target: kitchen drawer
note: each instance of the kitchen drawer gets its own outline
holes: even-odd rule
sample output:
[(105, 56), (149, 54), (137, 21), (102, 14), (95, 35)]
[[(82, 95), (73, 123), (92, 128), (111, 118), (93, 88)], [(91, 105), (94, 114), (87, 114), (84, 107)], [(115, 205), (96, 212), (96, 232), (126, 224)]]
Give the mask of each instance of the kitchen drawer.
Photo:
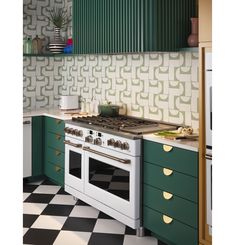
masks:
[(62, 135), (49, 132), (47, 132), (46, 137), (46, 142), (47, 146), (51, 147), (52, 148), (57, 149), (62, 152), (64, 152), (64, 136)]
[(52, 164), (48, 162), (46, 162), (44, 171), (45, 171), (46, 176), (50, 178), (62, 186), (64, 185), (64, 169), (58, 166)]
[(65, 124), (63, 120), (53, 118), (49, 117), (45, 117), (45, 129), (46, 133), (47, 131), (60, 134), (63, 135), (64, 135), (64, 128)]
[[(144, 140), (144, 161), (155, 164), (159, 165), (172, 169), (176, 170), (183, 173), (197, 177), (198, 175), (198, 153), (196, 152), (191, 151), (175, 147), (172, 147), (172, 149), (164, 149), (164, 145), (162, 144), (146, 140)], [(168, 152), (164, 150), (170, 150)]]
[[(161, 237), (165, 238), (171, 243), (169, 244), (180, 245), (198, 245), (198, 232), (197, 230), (174, 219), (168, 224), (163, 221), (163, 216), (164, 214), (153, 210), (149, 208), (144, 206), (144, 227), (150, 230)], [(170, 221), (165, 220), (167, 221), (165, 222), (170, 222)]]
[(183, 198), (196, 202), (198, 201), (198, 182), (196, 178), (174, 171), (168, 176), (164, 175), (170, 173), (164, 173), (164, 168), (160, 166), (145, 162), (144, 163), (144, 183), (160, 189), (166, 191)]
[(62, 151), (49, 147), (48, 146), (45, 153), (46, 161), (48, 161), (54, 164), (63, 168), (64, 168), (64, 153)]
[(151, 186), (144, 184), (144, 205), (162, 213), (164, 213), (171, 217), (195, 228), (199, 227), (198, 226), (198, 217), (197, 204), (194, 203), (185, 199), (179, 197), (173, 194), (171, 195), (159, 189), (151, 187)]

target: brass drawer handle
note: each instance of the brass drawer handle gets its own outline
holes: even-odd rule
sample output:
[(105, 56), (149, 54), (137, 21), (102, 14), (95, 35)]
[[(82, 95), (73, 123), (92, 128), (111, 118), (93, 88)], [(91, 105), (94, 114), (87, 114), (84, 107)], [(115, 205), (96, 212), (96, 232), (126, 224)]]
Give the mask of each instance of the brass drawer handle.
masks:
[(168, 217), (170, 216), (163, 215), (163, 217), (162, 217), (165, 224), (169, 224), (172, 223), (173, 219), (174, 218)]
[(57, 156), (61, 155), (61, 152), (57, 150), (55, 150), (55, 155)]
[(174, 148), (171, 146), (167, 145), (163, 145), (163, 149), (165, 152), (169, 152)]
[(172, 194), (168, 192), (163, 191), (163, 195), (164, 199), (169, 200), (173, 197), (173, 194)]
[(60, 140), (61, 138), (61, 136), (57, 134), (55, 135), (57, 136), (55, 136), (57, 140)]
[(61, 170), (61, 168), (57, 166), (55, 166), (55, 170), (56, 172), (60, 172)]
[(165, 176), (169, 176), (173, 174), (173, 170), (167, 168), (163, 168), (163, 172)]
[(59, 124), (63, 121), (59, 119), (58, 119), (54, 120), (56, 121), (56, 124)]

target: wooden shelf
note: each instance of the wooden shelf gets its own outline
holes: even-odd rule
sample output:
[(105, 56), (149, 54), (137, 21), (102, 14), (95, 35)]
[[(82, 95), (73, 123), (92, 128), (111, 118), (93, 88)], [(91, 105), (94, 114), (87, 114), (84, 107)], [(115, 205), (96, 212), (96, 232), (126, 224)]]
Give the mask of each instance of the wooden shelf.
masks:
[(197, 47), (185, 47), (187, 48), (182, 48), (178, 51), (183, 52), (199, 52), (199, 48)]
[(51, 53), (47, 53), (43, 54), (23, 54), (24, 57), (62, 57), (66, 56), (64, 57), (69, 56), (77, 56), (77, 54), (69, 53), (71, 54), (67, 53), (53, 54)]

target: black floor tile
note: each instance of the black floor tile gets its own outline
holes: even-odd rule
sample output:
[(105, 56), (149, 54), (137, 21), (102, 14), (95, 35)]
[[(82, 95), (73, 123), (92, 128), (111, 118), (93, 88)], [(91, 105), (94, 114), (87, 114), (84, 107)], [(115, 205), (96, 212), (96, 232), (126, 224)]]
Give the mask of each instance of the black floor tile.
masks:
[(39, 229), (29, 229), (26, 233), (23, 238), (23, 243), (26, 244), (43, 245), (52, 245), (54, 242), (56, 238), (59, 233), (59, 230), (55, 230)]
[(167, 244), (159, 240), (158, 241), (158, 245), (167, 245)]
[(136, 235), (136, 230), (131, 228), (127, 226), (126, 225), (125, 234), (128, 235)]
[(81, 231), (92, 232), (96, 223), (96, 219), (88, 218), (82, 218), (72, 217), (68, 217), (64, 224), (62, 228), (62, 230), (79, 231)]
[(74, 207), (73, 205), (62, 205), (54, 204), (50, 204), (46, 206), (46, 207), (41, 214), (42, 215), (47, 215), (64, 216), (69, 216), (69, 215)]
[(63, 187), (61, 187), (57, 193), (57, 194), (70, 195), (70, 194), (65, 191)]
[(49, 203), (55, 195), (53, 194), (40, 194), (32, 193), (24, 202), (40, 203)]
[(93, 233), (90, 238), (88, 245), (119, 245), (123, 245), (124, 235), (115, 234), (97, 233)]
[(56, 184), (48, 179), (47, 179), (43, 181), (41, 185), (58, 185)]
[(39, 185), (34, 185), (24, 184), (23, 187), (23, 192), (28, 193), (32, 193), (38, 186)]
[(81, 200), (78, 200), (76, 204), (76, 205), (85, 206), (90, 206), (90, 205), (86, 203)]
[(99, 216), (98, 214), (98, 218), (107, 219), (114, 219), (112, 217), (100, 211)]
[(39, 215), (24, 214), (23, 215), (23, 227), (24, 227), (28, 228), (32, 226), (32, 225), (39, 216)]

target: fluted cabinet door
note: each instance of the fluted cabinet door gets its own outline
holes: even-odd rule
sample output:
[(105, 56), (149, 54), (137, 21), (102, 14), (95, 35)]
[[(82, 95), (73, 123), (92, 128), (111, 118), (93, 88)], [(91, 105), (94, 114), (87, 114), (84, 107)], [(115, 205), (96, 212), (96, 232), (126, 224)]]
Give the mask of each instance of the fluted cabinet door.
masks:
[(73, 0), (73, 27), (74, 49), (75, 53), (130, 53), (150, 51), (167, 51), (176, 50), (187, 45), (187, 37), (190, 33), (190, 17), (194, 16), (195, 12), (195, 0), (106, 0)]

